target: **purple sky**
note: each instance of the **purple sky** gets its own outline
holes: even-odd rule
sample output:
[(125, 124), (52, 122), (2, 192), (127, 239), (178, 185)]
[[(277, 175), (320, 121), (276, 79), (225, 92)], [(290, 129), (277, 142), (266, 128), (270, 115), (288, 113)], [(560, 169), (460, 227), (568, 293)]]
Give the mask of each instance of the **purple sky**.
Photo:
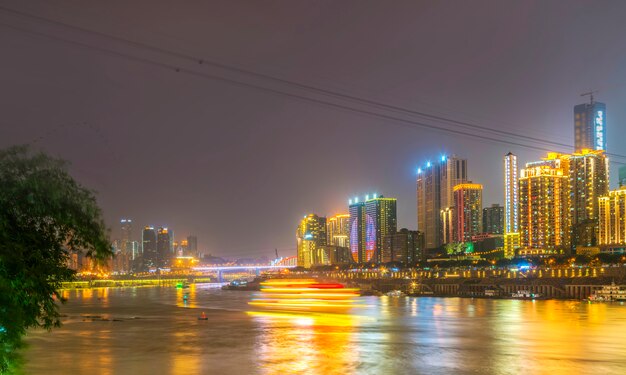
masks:
[[(168, 225), (178, 235), (197, 234), (201, 250), (223, 256), (270, 256), (277, 247), (281, 256), (295, 253), (295, 229), (301, 216), (310, 212), (326, 215), (347, 211), (347, 198), (374, 192), (398, 198), (399, 226), (415, 229), (415, 170), (445, 152), (468, 158), (469, 178), (484, 185), (484, 204), (502, 203), (502, 157), (508, 150), (518, 154), (521, 163), (539, 159), (541, 151), (411, 126), (362, 112), (372, 112), (440, 125), (434, 122), (367, 105), (347, 103), (358, 112), (299, 98), (294, 95), (346, 105), (345, 101), (279, 82), (174, 56), (178, 53), (361, 98), (560, 143), (573, 144), (573, 106), (586, 100), (578, 94), (598, 88), (597, 100), (607, 103), (608, 151), (625, 156), (626, 84), (626, 1), (373, 1), (216, 1), (185, 4), (169, 1), (15, 1), (0, 1), (0, 103), (0, 147), (33, 142), (33, 146), (72, 161), (72, 174), (95, 191), (115, 238), (120, 217), (134, 218), (137, 240), (142, 225)], [(161, 52), (86, 31), (81, 28), (161, 48)], [(7, 11), (5, 7), (58, 22), (53, 23)], [(613, 164), (611, 185), (616, 186), (617, 164)], [(521, 138), (519, 142), (543, 146)], [(289, 97), (268, 90), (287, 92)], [(222, 78), (245, 83), (237, 85)]]

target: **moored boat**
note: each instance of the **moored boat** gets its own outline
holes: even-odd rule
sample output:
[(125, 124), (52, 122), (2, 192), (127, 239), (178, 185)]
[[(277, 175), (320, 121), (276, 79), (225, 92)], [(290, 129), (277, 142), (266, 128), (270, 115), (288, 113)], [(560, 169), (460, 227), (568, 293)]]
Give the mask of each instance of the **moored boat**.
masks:
[(605, 285), (600, 289), (596, 291), (588, 297), (588, 300), (592, 302), (605, 302), (626, 301), (626, 290), (621, 286), (617, 285), (613, 282), (609, 285)]

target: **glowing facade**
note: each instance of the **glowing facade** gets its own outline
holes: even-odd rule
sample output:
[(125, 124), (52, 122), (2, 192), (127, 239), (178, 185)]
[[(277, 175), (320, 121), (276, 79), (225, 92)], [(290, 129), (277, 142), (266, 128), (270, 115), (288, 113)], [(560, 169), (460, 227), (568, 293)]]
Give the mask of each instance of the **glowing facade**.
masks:
[(527, 249), (560, 250), (569, 246), (568, 239), (569, 230), (566, 210), (564, 208), (564, 203), (567, 199), (567, 190), (568, 180), (561, 168), (560, 159), (553, 155), (549, 155), (549, 157), (541, 162), (527, 163), (526, 168), (521, 170), (519, 182), (519, 208), (520, 247)]
[(397, 202), (395, 198), (386, 198), (382, 196), (378, 196), (368, 200), (365, 203), (366, 217), (371, 218), (372, 227), (368, 224), (367, 228), (366, 261), (374, 261), (380, 263), (382, 259), (382, 248), (384, 235), (395, 234), (397, 230)]
[(297, 264), (302, 267), (309, 268), (313, 266), (320, 265), (329, 264), (329, 260), (325, 258), (325, 253), (322, 248), (326, 243), (326, 218), (318, 216), (314, 214), (308, 214), (301, 220), (296, 232), (297, 248)]
[(388, 234), (395, 233), (397, 229), (397, 221), (396, 198), (387, 198), (375, 194), (371, 197), (367, 195), (364, 201), (360, 201), (356, 198), (350, 201), (349, 211), (350, 213), (350, 248), (354, 261), (359, 263), (372, 262), (380, 262), (382, 257), (382, 249), (383, 237)]
[(626, 186), (622, 186), (619, 190), (610, 191), (607, 196), (599, 198), (599, 235), (598, 240), (599, 245), (626, 245)]
[(581, 104), (574, 107), (575, 147), (575, 152), (581, 152), (585, 149), (596, 150), (607, 150), (606, 145), (607, 141), (606, 134), (606, 104), (593, 101), (593, 96), (590, 103)]
[(510, 152), (504, 156), (504, 188), (505, 193), (504, 200), (505, 204), (504, 219), (504, 250), (506, 258), (513, 258), (515, 254), (515, 249), (520, 248), (519, 219), (519, 183), (517, 157)]
[(350, 223), (350, 214), (338, 214), (327, 219), (327, 244), (329, 245), (343, 247), (349, 247)]
[(456, 231), (455, 229), (456, 242), (470, 242), (473, 236), (482, 233), (482, 192), (483, 188), (481, 184), (467, 183), (457, 184), (453, 189), (454, 203), (454, 216)]
[(442, 243), (446, 244), (454, 242), (456, 237), (455, 235), (456, 231), (455, 218), (455, 214), (454, 207), (448, 207), (440, 211), (441, 219), (440, 221), (442, 237)]
[(441, 210), (453, 207), (453, 188), (454, 186), (467, 181), (467, 160), (458, 158), (455, 156), (447, 156), (443, 155), (438, 162), (427, 162), (425, 166), (418, 169), (417, 178), (417, 227), (420, 232), (424, 233), (425, 243), (425, 248), (430, 249), (439, 247), (442, 243), (441, 220)]
[(597, 151), (584, 149), (580, 152), (569, 155), (561, 155), (561, 165), (568, 177), (566, 209), (568, 210), (568, 225), (571, 229), (570, 241), (574, 250), (579, 246), (587, 247), (596, 245), (598, 234), (599, 197), (607, 195), (609, 190), (609, 167), (608, 160), (603, 151)]
[(360, 263), (365, 262), (366, 229), (366, 223), (365, 202), (359, 202), (357, 197), (354, 201), (350, 200), (349, 211), (350, 216), (349, 221), (350, 235), (349, 239), (350, 249), (354, 262)]

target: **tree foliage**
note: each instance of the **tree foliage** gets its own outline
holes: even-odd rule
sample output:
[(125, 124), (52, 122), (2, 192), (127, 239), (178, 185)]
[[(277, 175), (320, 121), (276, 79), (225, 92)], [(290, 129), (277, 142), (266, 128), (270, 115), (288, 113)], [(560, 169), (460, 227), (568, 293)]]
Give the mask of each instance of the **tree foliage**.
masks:
[(24, 145), (0, 151), (0, 373), (9, 370), (15, 357), (14, 350), (20, 346), (20, 340), (28, 328), (35, 327), (52, 328), (60, 325), (57, 301), (65, 302), (59, 292), (62, 282), (71, 280), (75, 274), (68, 266), (71, 252), (80, 251), (100, 262), (111, 256), (111, 249), (106, 235), (105, 226), (93, 192), (81, 186), (68, 174), (65, 162), (40, 153), (33, 153)]

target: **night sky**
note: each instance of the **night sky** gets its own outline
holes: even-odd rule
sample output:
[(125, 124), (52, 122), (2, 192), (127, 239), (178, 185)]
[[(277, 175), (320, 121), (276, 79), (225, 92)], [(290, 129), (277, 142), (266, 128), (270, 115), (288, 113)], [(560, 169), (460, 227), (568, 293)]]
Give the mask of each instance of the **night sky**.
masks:
[[(484, 204), (503, 203), (502, 156), (510, 150), (518, 155), (520, 163), (541, 158), (540, 150), (424, 128), (393, 117), (559, 151), (571, 150), (420, 117), (383, 107), (320, 93), (306, 86), (564, 144), (573, 144), (573, 105), (587, 101), (579, 95), (591, 89), (600, 90), (595, 99), (607, 103), (608, 152), (625, 155), (626, 117), (626, 1), (324, 1), (218, 1), (186, 3), (169, 1), (15, 1), (0, 1), (0, 147), (26, 143), (72, 162), (71, 173), (84, 185), (96, 190), (113, 238), (118, 236), (119, 218), (132, 217), (137, 241), (143, 224), (170, 226), (178, 236), (197, 234), (200, 250), (222, 256), (271, 256), (277, 247), (280, 255), (295, 255), (295, 228), (306, 213), (325, 215), (347, 212), (347, 199), (375, 192), (398, 198), (399, 226), (416, 229), (415, 179), (417, 167), (446, 153), (467, 158), (470, 179), (485, 186)], [(616, 187), (617, 164), (611, 165), (611, 186)]]

